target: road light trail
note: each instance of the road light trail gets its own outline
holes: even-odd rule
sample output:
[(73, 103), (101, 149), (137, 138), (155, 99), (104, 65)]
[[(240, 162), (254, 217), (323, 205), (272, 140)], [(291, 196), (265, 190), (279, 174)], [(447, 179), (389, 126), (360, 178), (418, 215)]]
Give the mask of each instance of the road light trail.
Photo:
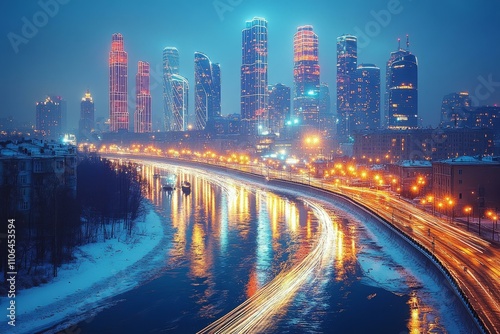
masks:
[(288, 305), (299, 289), (305, 285), (311, 278), (313, 273), (323, 270), (333, 255), (336, 236), (331, 218), (325, 210), (319, 205), (306, 199), (302, 199), (306, 205), (310, 207), (317, 218), (321, 231), (318, 235), (318, 239), (314, 248), (301, 262), (288, 270), (280, 273), (271, 281), (250, 298), (227, 314), (203, 329), (198, 333), (247, 333), (262, 332), (271, 325), (271, 321), (275, 315), (279, 314)]

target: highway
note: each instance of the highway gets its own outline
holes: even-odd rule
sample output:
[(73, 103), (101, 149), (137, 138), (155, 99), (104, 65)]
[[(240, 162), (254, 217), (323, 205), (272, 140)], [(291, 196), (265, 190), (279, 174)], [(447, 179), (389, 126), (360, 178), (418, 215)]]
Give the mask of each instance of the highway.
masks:
[[(363, 206), (391, 224), (433, 254), (451, 275), (488, 331), (492, 333), (500, 333), (500, 274), (500, 248), (481, 238), (450, 223), (448, 219), (437, 217), (388, 192), (374, 189), (336, 185), (314, 178), (309, 175), (290, 174), (282, 171), (251, 165), (238, 165), (237, 169), (230, 166), (219, 166), (219, 168), (233, 168), (242, 171), (261, 175), (270, 180), (274, 179), (299, 183), (342, 195)], [(329, 239), (327, 224), (321, 227), (325, 231), (314, 251), (305, 258), (302, 263), (288, 272), (279, 275), (271, 284), (265, 286), (261, 291), (234, 310), (202, 331), (207, 332), (229, 331), (233, 332), (261, 330), (266, 326), (267, 314), (277, 305), (283, 305), (300, 286), (300, 279), (311, 268), (311, 264), (319, 259)], [(314, 208), (316, 215), (323, 216), (321, 208)], [(283, 293), (277, 293), (282, 289)]]

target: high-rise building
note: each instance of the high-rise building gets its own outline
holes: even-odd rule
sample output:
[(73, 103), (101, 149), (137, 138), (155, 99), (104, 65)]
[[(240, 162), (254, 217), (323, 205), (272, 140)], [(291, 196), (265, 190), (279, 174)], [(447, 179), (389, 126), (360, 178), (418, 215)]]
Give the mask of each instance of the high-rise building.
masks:
[(284, 126), (286, 120), (291, 118), (290, 114), (291, 90), (288, 86), (278, 83), (278, 84), (269, 86), (268, 110), (269, 116), (269, 124), (270, 132), (276, 134), (280, 133)]
[(245, 29), (242, 30), (242, 55), (241, 78), (241, 134), (248, 138), (254, 138), (260, 134), (266, 134), (269, 130), (269, 120), (267, 110), (268, 88), (268, 65), (267, 61), (268, 55), (267, 45), (268, 38), (267, 31), (267, 21), (262, 18), (254, 17), (251, 21), (247, 21)]
[(200, 52), (195, 52), (194, 61), (195, 59), (195, 129), (202, 130), (206, 128), (208, 123), (212, 122), (216, 117), (220, 117), (221, 108), (220, 91), (220, 68), (219, 64), (212, 64), (209, 58), (204, 54)]
[(163, 91), (164, 113), (164, 127), (166, 131), (180, 131), (183, 127), (184, 118), (179, 119), (179, 114), (187, 114), (187, 110), (179, 110), (175, 108), (173, 85), (173, 75), (179, 75), (179, 53), (176, 47), (165, 47), (163, 50)]
[(143, 133), (152, 132), (152, 109), (151, 105), (150, 82), (150, 66), (148, 62), (138, 61), (138, 71), (136, 77), (136, 107), (134, 115), (134, 133)]
[(354, 120), (356, 89), (357, 51), (357, 37), (350, 35), (343, 35), (337, 38), (337, 105), (338, 127), (337, 132), (340, 142), (347, 142), (353, 126)]
[(331, 106), (331, 97), (329, 87), (327, 83), (320, 83), (319, 100), (319, 130), (323, 137), (329, 139), (333, 138), (334, 134), (336, 133), (335, 128), (335, 118)]
[(212, 86), (213, 96), (212, 100), (213, 104), (213, 113), (215, 117), (217, 117), (221, 116), (221, 73), (220, 64), (218, 63), (212, 63)]
[(52, 139), (56, 139), (62, 134), (61, 123), (61, 106), (60, 104), (61, 98), (48, 96), (45, 100), (36, 103), (36, 131), (39, 136), (46, 137)]
[(392, 65), (394, 61), (406, 55), (410, 55), (410, 52), (406, 50), (401, 48), (401, 41), (398, 37), (398, 51), (391, 52), (390, 57), (386, 65), (386, 88), (384, 96), (384, 114), (382, 120), (382, 128), (387, 128), (389, 125), (389, 100), (391, 83), (392, 71)]
[(172, 100), (171, 117), (171, 121), (169, 129), (171, 131), (186, 131), (188, 127), (188, 103), (189, 87), (188, 80), (184, 77), (177, 74), (173, 74), (171, 78), (172, 92)]
[(372, 64), (360, 64), (357, 69), (357, 86), (356, 107), (354, 119), (355, 129), (353, 130), (378, 129), (380, 124), (380, 68)]
[(398, 51), (392, 52), (389, 60), (387, 64), (386, 91), (386, 104), (388, 128), (393, 129), (405, 129), (418, 127), (418, 65), (416, 56), (409, 51), (409, 40), (407, 35), (407, 49), (403, 50), (400, 46)]
[(310, 126), (316, 129), (319, 127), (319, 101), (320, 79), (320, 68), (318, 58), (318, 36), (315, 34), (311, 25), (299, 26), (294, 36), (294, 113), (301, 121), (302, 125)]
[(93, 99), (88, 89), (81, 101), (80, 117), (79, 124), (79, 130), (80, 134), (84, 136), (88, 136), (94, 129), (94, 119), (95, 109)]
[(472, 103), (468, 92), (462, 92), (458, 93), (451, 93), (443, 97), (441, 109), (440, 127), (457, 127), (461, 126), (464, 121), (466, 121), (471, 110)]
[(119, 130), (129, 130), (129, 118), (127, 94), (128, 58), (127, 54), (124, 50), (124, 45), (123, 36), (118, 33), (112, 35), (112, 39), (111, 50), (109, 56), (109, 104), (110, 126), (110, 131), (115, 132)]

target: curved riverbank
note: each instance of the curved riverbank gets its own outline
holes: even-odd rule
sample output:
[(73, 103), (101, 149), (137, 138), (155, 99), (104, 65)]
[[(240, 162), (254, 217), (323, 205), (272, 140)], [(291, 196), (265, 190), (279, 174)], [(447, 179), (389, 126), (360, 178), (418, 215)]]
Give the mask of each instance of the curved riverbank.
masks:
[[(75, 259), (72, 263), (62, 265), (58, 272), (58, 276), (48, 283), (40, 286), (19, 291), (15, 298), (16, 304), (16, 328), (9, 326), (6, 321), (0, 324), (0, 332), (5, 332), (14, 329), (16, 333), (32, 333), (40, 331), (67, 320), (62, 327), (67, 327), (81, 320), (77, 317), (83, 313), (86, 317), (93, 309), (105, 307), (106, 299), (131, 289), (143, 282), (151, 275), (150, 268), (142, 266), (142, 262), (153, 260), (159, 249), (163, 248), (164, 232), (160, 217), (154, 210), (151, 204), (147, 204), (148, 211), (143, 221), (136, 222), (135, 233), (128, 239), (124, 230), (121, 237), (103, 242), (90, 244), (79, 247), (75, 253)], [(0, 298), (1, 309), (9, 302), (7, 298)], [(52, 329), (57, 332), (57, 327)]]

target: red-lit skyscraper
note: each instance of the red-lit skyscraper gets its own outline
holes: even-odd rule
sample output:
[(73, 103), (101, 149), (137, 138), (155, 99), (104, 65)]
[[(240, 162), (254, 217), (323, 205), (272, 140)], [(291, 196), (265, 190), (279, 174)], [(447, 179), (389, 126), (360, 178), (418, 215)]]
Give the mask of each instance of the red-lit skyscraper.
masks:
[(136, 77), (136, 107), (134, 115), (134, 132), (139, 133), (152, 132), (152, 118), (151, 105), (150, 82), (150, 66), (148, 62), (138, 61), (138, 71)]
[(309, 25), (298, 27), (294, 40), (294, 110), (295, 116), (300, 118), (303, 125), (308, 125), (317, 128), (319, 125), (318, 121), (319, 109), (320, 69), (318, 58), (318, 36), (313, 32), (313, 27)]
[(127, 54), (124, 50), (123, 36), (118, 33), (112, 35), (112, 41), (111, 50), (109, 56), (109, 92), (110, 96), (109, 101), (110, 131), (115, 132), (121, 129), (128, 130), (129, 128), (129, 118), (127, 98)]

